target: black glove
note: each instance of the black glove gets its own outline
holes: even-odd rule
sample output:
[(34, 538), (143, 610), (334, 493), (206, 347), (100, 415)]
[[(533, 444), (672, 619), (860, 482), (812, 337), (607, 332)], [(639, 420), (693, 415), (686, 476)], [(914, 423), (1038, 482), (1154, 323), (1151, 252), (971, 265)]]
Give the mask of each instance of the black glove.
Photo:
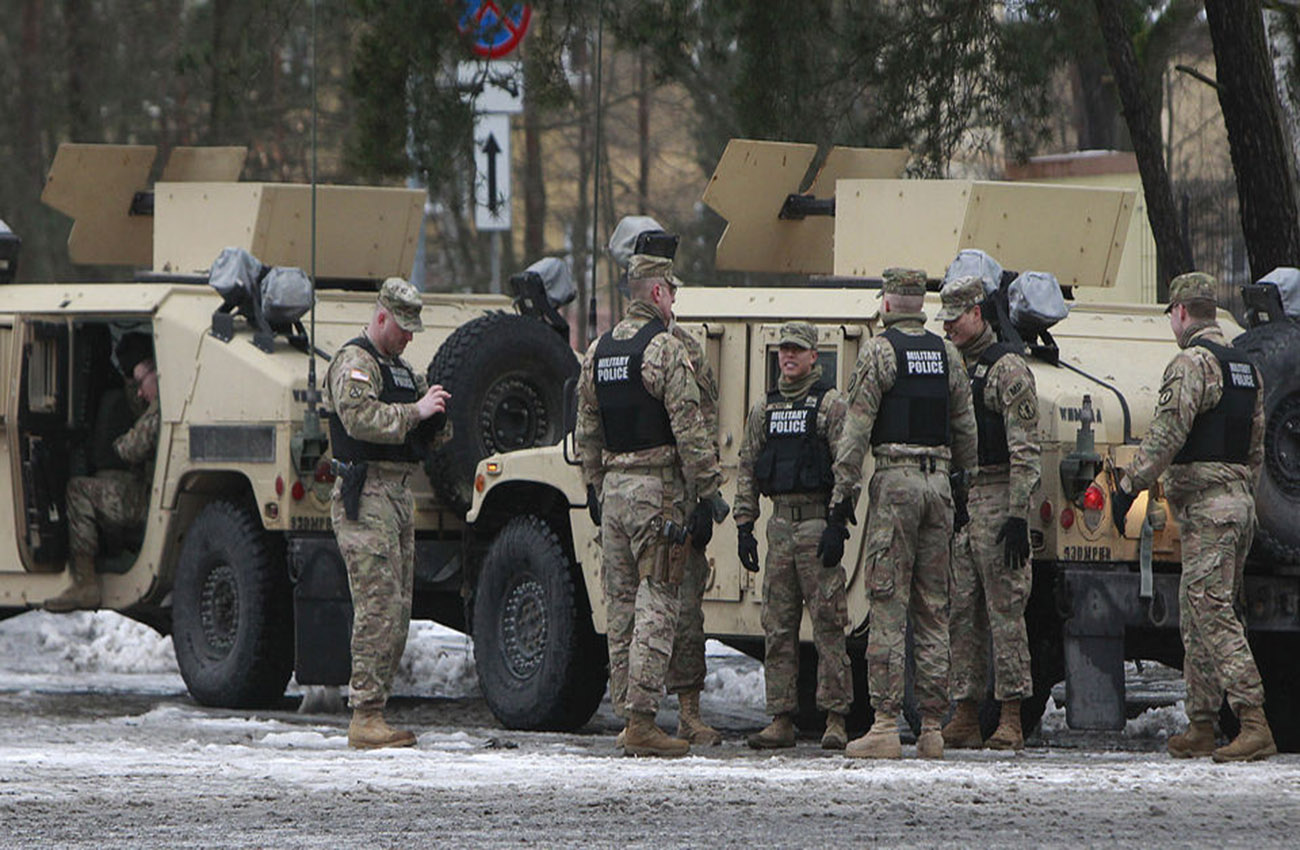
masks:
[(697, 551), (704, 551), (711, 539), (713, 532), (713, 505), (711, 499), (701, 499), (696, 505), (687, 520), (686, 528), (692, 539), (692, 547)]
[(954, 507), (954, 516), (953, 533), (956, 534), (970, 522), (970, 517), (968, 509), (968, 502), (969, 490), (966, 473), (963, 469), (950, 473), (950, 489)]
[(833, 516), (828, 522), (823, 532), (816, 551), (817, 556), (821, 558), (823, 567), (828, 569), (838, 567), (844, 555), (844, 542), (849, 538), (849, 532), (843, 523), (836, 521)]
[(758, 543), (754, 533), (754, 522), (748, 522), (737, 524), (738, 556), (741, 564), (748, 572), (757, 573), (760, 568), (758, 552)]
[(1004, 542), (1004, 564), (1009, 569), (1019, 569), (1030, 556), (1030, 545), (1028, 535), (1028, 524), (1026, 519), (1021, 517), (1010, 517), (1005, 520), (994, 542)]
[(1122, 470), (1112, 469), (1111, 474), (1113, 489), (1111, 495), (1111, 503), (1112, 519), (1117, 530), (1121, 535), (1125, 535), (1126, 517), (1128, 512), (1136, 498), (1136, 493), (1128, 491), (1123, 488), (1123, 481), (1125, 476)]
[(602, 516), (600, 503), (594, 485), (589, 484), (587, 487), (587, 501), (589, 514), (594, 524), (599, 528), (602, 525), (601, 520)]
[(831, 508), (830, 515), (827, 522), (838, 524), (842, 528), (846, 525), (858, 525), (854, 513), (854, 504), (848, 499), (843, 499)]

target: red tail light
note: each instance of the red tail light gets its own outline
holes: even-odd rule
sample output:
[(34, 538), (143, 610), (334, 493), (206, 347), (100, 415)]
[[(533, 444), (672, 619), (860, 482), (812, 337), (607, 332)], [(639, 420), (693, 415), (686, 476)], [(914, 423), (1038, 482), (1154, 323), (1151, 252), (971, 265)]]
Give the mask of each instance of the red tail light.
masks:
[(1106, 501), (1104, 493), (1095, 483), (1088, 487), (1083, 496), (1082, 505), (1085, 510), (1101, 510), (1105, 507)]
[(314, 480), (319, 483), (333, 483), (336, 477), (333, 473), (330, 461), (326, 459), (322, 459), (316, 466), (314, 474)]
[(300, 501), (305, 495), (305, 488), (301, 481), (295, 481), (291, 488), (291, 495), (294, 501)]
[(1044, 500), (1040, 506), (1040, 519), (1043, 524), (1049, 524), (1053, 517), (1053, 507), (1050, 501)]
[(1060, 513), (1060, 523), (1062, 528), (1067, 530), (1071, 528), (1074, 523), (1075, 515), (1073, 508), (1066, 507)]

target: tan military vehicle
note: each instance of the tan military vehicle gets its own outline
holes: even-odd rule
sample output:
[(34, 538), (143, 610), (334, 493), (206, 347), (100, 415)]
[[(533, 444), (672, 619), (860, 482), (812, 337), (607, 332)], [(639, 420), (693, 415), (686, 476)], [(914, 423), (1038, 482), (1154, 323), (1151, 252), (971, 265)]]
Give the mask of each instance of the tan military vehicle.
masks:
[[(104, 529), (97, 569), (104, 605), (172, 634), (182, 675), (197, 701), (222, 706), (261, 706), (280, 700), (292, 672), (302, 684), (343, 684), (349, 673), (350, 598), (343, 566), (331, 533), (329, 452), (309, 374), (312, 357), (318, 387), (332, 352), (362, 331), (372, 312), (378, 280), (411, 270), (424, 203), (422, 190), (324, 186), (316, 190), (317, 295), (313, 338), (300, 322), (279, 320), (259, 278), (242, 302), (223, 298), (208, 282), (208, 269), (225, 247), (243, 248), (268, 266), (311, 268), (313, 194), (310, 186), (238, 182), (244, 149), (177, 149), (152, 187), (153, 147), (64, 145), (53, 163), (43, 200), (75, 219), (68, 247), (75, 262), (145, 267), (134, 283), (0, 285), (0, 376), (6, 388), (0, 403), (0, 619), (39, 606), (67, 586), (68, 534), (64, 494), (70, 476), (96, 474), (105, 445), (132, 423), (122, 412), (123, 381), (111, 359), (123, 333), (143, 330), (152, 337), (158, 362), (161, 424), (147, 523), (140, 529)], [(462, 586), (466, 510), (476, 460), (490, 452), (554, 443), (561, 437), (563, 384), (579, 365), (554, 307), (532, 279), (520, 279), (517, 313), (508, 297), (425, 295), (424, 333), (415, 336), (405, 357), (451, 390), (455, 440), (426, 462), (433, 479), (415, 482), (417, 541), (415, 614), (464, 628)]]
[[(1009, 269), (1051, 271), (1069, 298), (1078, 287), (1113, 291), (1136, 194), (1130, 191), (968, 181), (898, 180), (906, 153), (833, 149), (810, 186), (803, 183), (816, 151), (809, 145), (732, 141), (705, 191), (703, 200), (730, 222), (716, 250), (720, 269), (808, 274), (807, 284), (796, 288), (712, 288), (693, 281), (678, 294), (677, 320), (703, 343), (720, 385), (720, 451), (731, 497), (746, 411), (775, 385), (779, 325), (790, 319), (808, 320), (818, 326), (825, 375), (845, 387), (863, 342), (880, 331), (875, 275), (892, 264), (924, 268), (937, 278), (961, 249), (984, 249)], [(1121, 729), (1125, 720), (1124, 661), (1133, 657), (1181, 665), (1177, 602), (1179, 532), (1165, 504), (1139, 499), (1121, 536), (1111, 522), (1105, 463), (1126, 464), (1152, 418), (1162, 369), (1177, 348), (1161, 306), (1096, 302), (1092, 297), (1047, 331), (1028, 336), (1038, 392), (1044, 479), (1031, 507), (1034, 589), (1027, 616), (1033, 657), (1034, 698), (1024, 701), (1025, 729), (1035, 729), (1053, 684), (1066, 680), (1068, 723), (1079, 728)], [(570, 728), (584, 723), (597, 703), (606, 658), (600, 635), (605, 628), (597, 530), (589, 518), (572, 434), (559, 445), (490, 456), (479, 464), (468, 522), (475, 541), (489, 544), (475, 586), (472, 626), (480, 683), (499, 720), (514, 728)], [(1260, 492), (1260, 542), (1245, 588), (1251, 634), (1267, 685), (1269, 718), (1281, 747), (1300, 747), (1295, 655), (1300, 627), (1300, 444), (1300, 331), (1282, 319), (1249, 331), (1243, 343), (1259, 357), (1268, 389), (1268, 459)], [(708, 552), (711, 568), (704, 606), (706, 633), (761, 659), (761, 576), (743, 571), (736, 555), (734, 524), (719, 525)], [(862, 649), (871, 618), (864, 576), (863, 521), (846, 545), (845, 568), (860, 723), (866, 710)], [(806, 721), (814, 723), (811, 634), (803, 625)], [(864, 494), (856, 509), (860, 520), (869, 508)], [(930, 293), (927, 313), (937, 312), (937, 295)]]

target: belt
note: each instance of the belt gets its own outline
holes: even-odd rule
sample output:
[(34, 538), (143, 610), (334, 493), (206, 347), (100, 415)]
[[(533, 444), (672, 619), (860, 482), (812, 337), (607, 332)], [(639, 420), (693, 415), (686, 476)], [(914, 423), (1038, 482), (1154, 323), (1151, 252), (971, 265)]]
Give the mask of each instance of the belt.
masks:
[(631, 475), (642, 475), (657, 478), (663, 481), (673, 481), (679, 477), (676, 467), (670, 466), (641, 466), (639, 467), (612, 467), (608, 469), (608, 473), (621, 473)]
[(821, 503), (805, 504), (787, 504), (773, 503), (773, 516), (795, 522), (818, 519), (824, 519), (828, 513), (826, 505)]
[(944, 458), (931, 455), (918, 455), (914, 456), (876, 456), (874, 465), (877, 470), (899, 467), (905, 467), (918, 468), (923, 472), (935, 473), (940, 472), (946, 474), (950, 466), (949, 460)]

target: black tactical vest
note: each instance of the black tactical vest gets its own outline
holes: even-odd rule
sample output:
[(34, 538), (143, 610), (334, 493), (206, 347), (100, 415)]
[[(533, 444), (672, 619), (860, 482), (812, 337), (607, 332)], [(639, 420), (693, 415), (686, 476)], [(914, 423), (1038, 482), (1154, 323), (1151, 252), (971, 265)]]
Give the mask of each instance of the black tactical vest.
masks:
[(889, 443), (929, 446), (949, 445), (951, 441), (949, 415), (948, 362), (943, 339), (927, 330), (919, 336), (907, 334), (896, 328), (889, 328), (883, 334), (894, 349), (897, 362), (896, 378), (893, 387), (883, 394), (871, 437), (872, 446)]
[[(357, 440), (348, 435), (337, 412), (331, 411), (329, 415), (330, 437), (334, 458), (344, 462), (379, 461), (418, 462), (419, 456), (409, 434), (405, 442), (393, 444), (374, 443)], [(396, 364), (387, 364), (369, 339), (362, 335), (347, 342), (344, 346), (357, 346), (368, 352), (379, 364), (383, 380), (383, 387), (377, 398), (384, 403), (413, 403), (419, 400), (420, 395), (414, 375), (407, 364), (399, 359)]]
[(972, 389), (974, 410), (977, 426), (978, 448), (978, 459), (980, 467), (1010, 464), (1010, 458), (1004, 418), (1001, 413), (986, 406), (984, 400), (988, 374), (1001, 357), (1015, 351), (1014, 347), (1001, 342), (989, 346), (968, 370)]
[(777, 390), (768, 394), (765, 415), (765, 445), (755, 461), (754, 476), (760, 492), (765, 495), (820, 492), (830, 492), (834, 483), (830, 448), (825, 436), (817, 434), (817, 416), (824, 395), (830, 388), (829, 384), (818, 381), (803, 398), (790, 402)]
[(1256, 369), (1243, 354), (1229, 347), (1201, 339), (1192, 343), (1210, 351), (1218, 361), (1223, 377), (1223, 391), (1221, 399), (1215, 407), (1196, 416), (1183, 447), (1173, 459), (1174, 464), (1197, 462), (1222, 462), (1247, 465), (1248, 461), (1255, 404), (1260, 385)]
[(644, 351), (654, 337), (668, 331), (662, 321), (656, 318), (648, 322), (633, 336), (625, 340), (616, 340), (611, 331), (602, 336), (595, 349), (594, 384), (603, 427), (606, 448), (614, 452), (631, 452), (677, 443), (663, 401), (649, 394), (642, 379), (642, 364)]

